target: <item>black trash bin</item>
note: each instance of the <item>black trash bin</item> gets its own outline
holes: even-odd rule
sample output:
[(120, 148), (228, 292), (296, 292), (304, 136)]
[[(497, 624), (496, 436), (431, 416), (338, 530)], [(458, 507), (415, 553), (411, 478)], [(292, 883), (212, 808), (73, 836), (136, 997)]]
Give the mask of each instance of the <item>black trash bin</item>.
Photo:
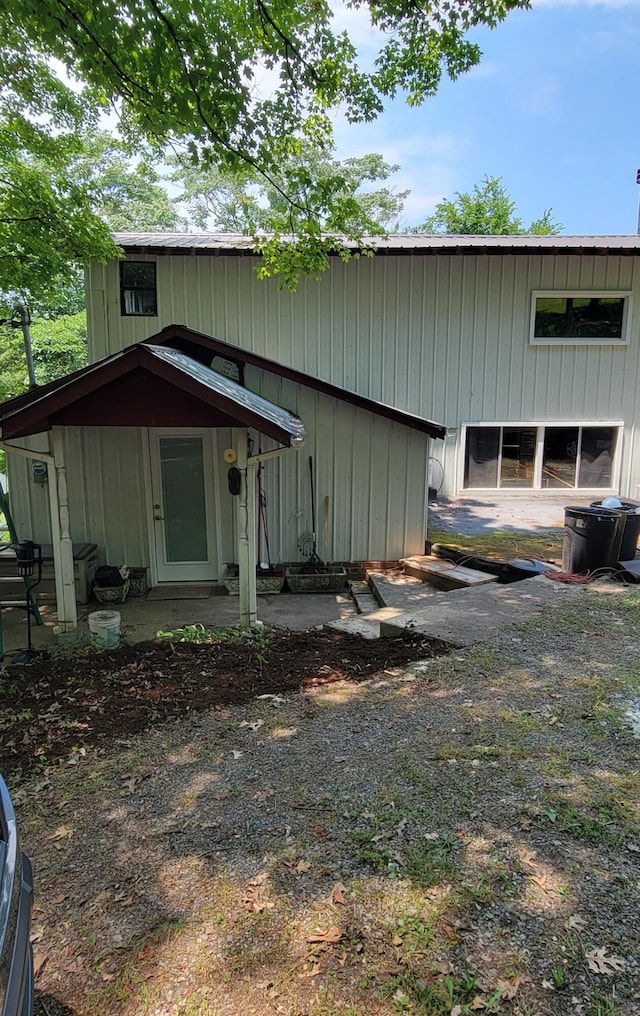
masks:
[(563, 571), (571, 573), (593, 572), (597, 569), (611, 567), (619, 560), (619, 552), (626, 513), (600, 506), (582, 507), (570, 506), (565, 508), (565, 521), (562, 566)]
[[(622, 536), (618, 559), (620, 561), (630, 561), (635, 559), (638, 541), (640, 534), (640, 514), (636, 514), (636, 510), (640, 508), (640, 502), (631, 500), (620, 500), (621, 509), (614, 509), (622, 512), (625, 517), (625, 521)], [(591, 502), (591, 507), (602, 507), (602, 501)]]

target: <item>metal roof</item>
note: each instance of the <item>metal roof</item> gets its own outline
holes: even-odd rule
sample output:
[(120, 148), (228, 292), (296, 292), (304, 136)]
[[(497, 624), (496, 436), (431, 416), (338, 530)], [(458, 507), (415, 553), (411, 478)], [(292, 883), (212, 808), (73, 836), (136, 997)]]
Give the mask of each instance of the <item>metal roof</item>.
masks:
[(173, 349), (178, 348), (190, 358), (202, 363), (202, 356), (209, 364), (214, 354), (243, 365), (247, 364), (316, 391), (435, 438), (444, 438), (446, 433), (444, 426), (412, 413), (378, 401), (299, 370), (281, 362), (263, 356), (249, 350), (179, 324), (170, 324), (141, 343)]
[[(176, 350), (140, 343), (126, 348), (91, 364), (86, 368), (0, 405), (0, 426), (4, 440), (43, 432), (55, 425), (128, 426), (203, 425), (192, 416), (198, 414), (198, 404), (207, 407), (209, 426), (249, 426), (288, 446), (299, 446), (305, 441), (305, 428), (300, 418)], [(140, 369), (152, 380), (155, 376), (172, 385), (169, 396), (162, 392), (163, 398), (150, 397), (141, 382)], [(189, 417), (176, 424), (174, 409), (178, 403)], [(110, 391), (106, 410), (99, 394)]]
[(264, 421), (269, 421), (283, 432), (289, 435), (291, 445), (302, 444), (305, 439), (305, 429), (301, 419), (289, 411), (274, 404), (221, 374), (178, 351), (167, 347), (145, 344), (145, 348), (155, 356), (163, 360), (211, 391), (233, 403), (238, 408), (244, 408)]
[[(547, 236), (515, 235), (502, 236), (458, 235), (424, 235), (400, 234), (381, 237), (369, 236), (357, 244), (344, 238), (336, 238), (348, 246), (359, 249), (373, 248), (380, 254), (428, 255), (443, 254), (463, 255), (484, 254), (597, 254), (640, 254), (640, 235), (565, 235)], [(176, 233), (118, 232), (113, 235), (117, 244), (129, 253), (158, 253), (251, 255), (255, 254), (253, 238), (242, 234), (222, 233)]]

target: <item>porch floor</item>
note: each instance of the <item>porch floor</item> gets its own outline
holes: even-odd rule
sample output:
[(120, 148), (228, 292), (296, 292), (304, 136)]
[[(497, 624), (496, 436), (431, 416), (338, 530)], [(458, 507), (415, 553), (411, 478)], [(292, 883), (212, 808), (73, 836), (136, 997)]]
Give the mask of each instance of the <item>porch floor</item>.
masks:
[[(106, 605), (103, 609), (116, 609), (121, 615), (121, 641), (132, 644), (153, 639), (159, 630), (170, 631), (176, 628), (199, 623), (211, 627), (225, 627), (239, 622), (239, 598), (235, 596), (212, 596), (206, 599), (161, 601), (134, 598), (112, 608)], [(258, 597), (258, 618), (266, 623), (293, 629), (305, 629), (326, 624), (341, 618), (355, 617), (358, 612), (346, 589), (344, 593), (292, 594), (262, 595)], [(2, 611), (2, 628), (5, 653), (27, 646), (26, 612), (19, 608), (9, 608)], [(40, 608), (44, 623), (40, 626), (32, 625), (33, 643), (36, 649), (50, 648), (57, 642), (52, 630), (57, 620), (54, 605), (41, 603)], [(96, 602), (79, 606), (79, 636), (88, 635), (87, 614), (102, 608)]]

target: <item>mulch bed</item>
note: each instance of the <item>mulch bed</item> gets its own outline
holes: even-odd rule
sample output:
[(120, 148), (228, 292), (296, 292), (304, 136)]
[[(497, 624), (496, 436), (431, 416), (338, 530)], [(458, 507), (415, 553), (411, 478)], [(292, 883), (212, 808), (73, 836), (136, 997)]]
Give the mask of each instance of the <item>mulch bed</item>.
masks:
[(414, 635), (374, 640), (327, 630), (272, 632), (261, 638), (205, 644), (150, 642), (103, 653), (88, 649), (37, 662), (26, 667), (12, 667), (0, 673), (0, 770), (5, 777), (24, 778), (62, 761), (71, 762), (115, 737), (125, 739), (160, 723), (193, 712), (246, 702), (261, 694), (292, 694), (306, 687), (342, 680), (362, 681), (381, 671), (450, 652), (448, 644)]

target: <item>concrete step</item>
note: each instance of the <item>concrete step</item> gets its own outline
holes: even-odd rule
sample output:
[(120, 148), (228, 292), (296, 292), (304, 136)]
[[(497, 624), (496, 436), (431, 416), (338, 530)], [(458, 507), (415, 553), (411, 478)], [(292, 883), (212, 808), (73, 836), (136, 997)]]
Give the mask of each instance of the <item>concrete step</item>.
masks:
[(380, 636), (397, 636), (407, 629), (460, 646), (471, 644), (493, 636), (507, 627), (538, 615), (547, 607), (561, 607), (565, 598), (584, 593), (579, 586), (562, 584), (541, 575), (518, 583), (506, 585), (486, 584), (480, 587), (459, 589), (433, 597), (428, 606), (380, 622)]
[(342, 618), (330, 622), (325, 626), (335, 630), (349, 634), (356, 634), (368, 639), (375, 639), (379, 637), (380, 633), (380, 621), (371, 620), (367, 615), (364, 615), (352, 618)]
[(359, 614), (368, 614), (375, 610), (377, 610), (380, 604), (374, 595), (368, 583), (354, 580), (349, 582), (351, 594)]
[(460, 565), (433, 556), (415, 556), (401, 560), (401, 564), (407, 574), (428, 583), (438, 589), (446, 591), (478, 586), (497, 582), (496, 576)]
[(419, 579), (408, 575), (401, 571), (385, 572), (372, 571), (367, 573), (370, 586), (378, 603), (385, 607), (401, 608), (406, 611), (418, 608), (437, 593), (435, 589)]

